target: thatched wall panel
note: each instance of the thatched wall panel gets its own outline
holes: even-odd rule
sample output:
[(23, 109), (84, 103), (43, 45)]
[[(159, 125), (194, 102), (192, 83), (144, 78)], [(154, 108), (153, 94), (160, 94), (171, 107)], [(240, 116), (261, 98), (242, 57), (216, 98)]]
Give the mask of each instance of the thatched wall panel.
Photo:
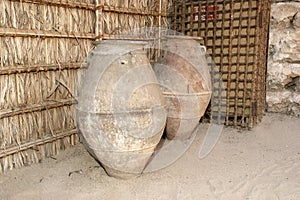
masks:
[(10, 147), (19, 145), (24, 144), (27, 142), (34, 141), (38, 139), (44, 138), (45, 136), (52, 135), (63, 130), (71, 129), (75, 128), (74, 117), (74, 107), (70, 105), (58, 107), (53, 107), (52, 109), (40, 108), (39, 111), (29, 112), (24, 114), (14, 115), (6, 118), (0, 119), (1, 124), (0, 137), (0, 149), (6, 149), (6, 147)]
[(69, 32), (94, 33), (94, 29), (95, 19), (93, 10), (80, 9), (67, 7), (63, 6), (60, 7), (55, 5), (26, 3), (17, 1), (1, 1), (0, 6), (0, 10), (2, 11), (0, 15), (0, 27), (11, 28), (22, 30), (37, 30), (46, 31)]
[(12, 67), (22, 65), (45, 65), (50, 64), (69, 63), (73, 63), (82, 62), (86, 57), (87, 53), (91, 47), (90, 41), (85, 39), (67, 38), (52, 38), (30, 37), (0, 37), (1, 57), (1, 67)]
[(78, 71), (76, 70), (62, 70), (58, 72), (56, 71), (50, 71), (34, 73), (29, 73), (13, 74), (5, 76), (0, 76), (0, 86), (1, 92), (0, 109), (3, 110), (16, 108), (24, 106), (30, 104), (37, 104), (42, 103), (46, 101), (58, 101), (62, 99), (68, 99), (74, 97), (74, 93), (76, 89), (76, 85), (75, 81)]
[(122, 1), (118, 0), (106, 0), (99, 2), (96, 7), (96, 14), (97, 18), (96, 33), (98, 39), (108, 39), (117, 37), (121, 34), (123, 39), (125, 39), (124, 33), (128, 35), (128, 38), (132, 38), (131, 35), (137, 35), (135, 32), (145, 27), (162, 28), (168, 28), (169, 24), (167, 19), (173, 0), (126, 0)]
[(46, 157), (55, 155), (62, 149), (75, 145), (78, 141), (75, 119), (74, 107), (78, 86), (76, 78), (85, 70), (84, 63), (88, 52), (93, 48), (92, 42), (95, 37), (95, 1), (52, 1), (24, 0), (20, 1), (14, 0), (0, 2), (0, 91), (0, 171), (3, 171), (41, 161)]

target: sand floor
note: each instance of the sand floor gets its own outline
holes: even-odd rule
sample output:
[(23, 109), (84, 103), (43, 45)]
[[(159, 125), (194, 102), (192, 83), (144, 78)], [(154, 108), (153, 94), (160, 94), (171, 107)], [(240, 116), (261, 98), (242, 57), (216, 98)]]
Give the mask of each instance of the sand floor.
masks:
[(138, 178), (127, 180), (119, 180), (108, 176), (98, 164), (86, 151), (82, 145), (78, 145), (74, 148), (63, 152), (57, 157), (48, 159), (39, 164), (35, 164), (21, 169), (17, 169), (0, 175), (0, 200), (15, 199), (25, 200), (44, 199), (69, 200), (84, 199), (98, 199), (153, 200), (185, 199), (190, 200), (220, 200), (300, 200), (300, 119), (278, 114), (267, 114), (262, 123), (251, 131), (243, 131), (230, 128), (225, 128), (214, 150), (204, 159), (200, 160), (198, 156), (202, 140), (203, 141), (207, 125), (203, 124), (192, 145), (186, 153), (172, 165), (159, 171), (144, 174)]

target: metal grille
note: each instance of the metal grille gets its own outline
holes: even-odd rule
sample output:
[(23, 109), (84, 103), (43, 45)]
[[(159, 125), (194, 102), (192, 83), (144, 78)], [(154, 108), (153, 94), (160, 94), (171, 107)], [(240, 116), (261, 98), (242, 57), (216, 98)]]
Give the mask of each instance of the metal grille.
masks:
[[(268, 33), (271, 0), (252, 0), (248, 1), (226, 0), (218, 0), (196, 1), (183, 0), (181, 1), (175, 1), (171, 21), (174, 30), (192, 36), (199, 36), (203, 38), (203, 45), (205, 45), (214, 62), (212, 68), (213, 94), (210, 107), (207, 112), (211, 119), (219, 123), (225, 122), (226, 125), (245, 127), (251, 128), (261, 120), (265, 112), (266, 102), (266, 92), (265, 87)], [(222, 84), (224, 84), (225, 92), (220, 89)], [(223, 115), (226, 119), (221, 119)]]

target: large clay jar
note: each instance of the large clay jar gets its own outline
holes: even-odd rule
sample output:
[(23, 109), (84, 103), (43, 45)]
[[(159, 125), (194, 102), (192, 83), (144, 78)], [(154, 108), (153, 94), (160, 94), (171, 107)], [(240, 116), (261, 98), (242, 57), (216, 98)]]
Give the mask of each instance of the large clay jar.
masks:
[(210, 70), (206, 60), (206, 49), (200, 45), (196, 38), (181, 36), (168, 36), (162, 43), (162, 53), (158, 62), (153, 67), (156, 75), (161, 85), (162, 90), (168, 106), (168, 115), (166, 129), (167, 139), (188, 139), (199, 124), (199, 120), (204, 114), (210, 100), (211, 94)]
[(77, 109), (77, 121), (83, 142), (89, 151), (102, 165), (108, 174), (115, 177), (123, 178), (127, 178), (140, 175), (145, 167), (161, 138), (165, 126), (167, 114), (165, 102), (158, 82), (144, 50), (143, 49), (145, 43), (140, 42), (116, 40), (100, 41), (98, 46), (91, 52), (88, 60), (89, 65), (79, 97)]

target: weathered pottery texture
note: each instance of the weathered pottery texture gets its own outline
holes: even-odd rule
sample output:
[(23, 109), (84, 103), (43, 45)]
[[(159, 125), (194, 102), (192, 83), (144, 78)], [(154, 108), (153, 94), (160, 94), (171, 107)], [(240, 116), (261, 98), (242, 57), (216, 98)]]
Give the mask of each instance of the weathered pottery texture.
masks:
[(185, 139), (189, 138), (199, 123), (200, 118), (202, 117), (209, 103), (211, 95), (211, 90), (210, 73), (205, 56), (206, 54), (205, 47), (201, 46), (195, 39), (196, 38), (181, 36), (168, 36), (163, 42), (163, 47), (162, 45), (163, 52), (158, 62), (153, 66), (154, 70), (163, 90), (163, 94), (167, 102), (168, 110), (168, 115), (166, 129), (168, 139)]
[(79, 98), (77, 113), (78, 125), (85, 145), (90, 152), (103, 166), (109, 175), (121, 178), (127, 178), (140, 175), (145, 167), (161, 138), (165, 127), (167, 112), (165, 102), (158, 82), (143, 48), (145, 44), (141, 42), (114, 40), (102, 41), (90, 54), (89, 60), (89, 66)]

